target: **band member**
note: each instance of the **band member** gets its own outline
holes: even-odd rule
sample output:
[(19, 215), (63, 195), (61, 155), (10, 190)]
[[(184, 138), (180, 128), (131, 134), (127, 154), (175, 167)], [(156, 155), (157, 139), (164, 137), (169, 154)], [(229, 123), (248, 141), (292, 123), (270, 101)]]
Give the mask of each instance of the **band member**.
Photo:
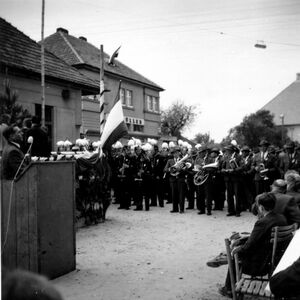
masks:
[(219, 149), (215, 147), (211, 149), (207, 149), (207, 157), (205, 165), (202, 167), (207, 171), (209, 175), (207, 179), (203, 185), (204, 185), (204, 190), (205, 194), (207, 215), (211, 215), (212, 208), (212, 204), (214, 197), (214, 185), (215, 175), (218, 169), (219, 165)]
[(253, 157), (250, 148), (246, 145), (242, 147), (241, 152), (242, 153), (241, 157), (240, 166), (239, 168), (241, 172), (243, 199), (242, 205), (245, 210), (247, 209), (251, 210), (252, 205), (254, 202), (254, 186), (253, 181), (254, 173), (252, 167), (252, 163)]
[(171, 196), (173, 205), (173, 209), (169, 212), (174, 213), (179, 212), (184, 214), (184, 205), (186, 189), (186, 184), (185, 180), (186, 174), (186, 170), (184, 165), (185, 163), (181, 160), (180, 147), (175, 147), (171, 150), (174, 157), (168, 160), (163, 172), (170, 174), (169, 180), (170, 184)]
[(225, 152), (224, 158), (222, 164), (222, 169), (221, 171), (224, 177), (227, 194), (228, 211), (227, 216), (235, 216), (239, 217), (241, 212), (241, 178), (239, 170), (240, 164), (240, 156), (236, 151), (236, 147), (231, 144), (224, 148)]
[(122, 167), (119, 169), (120, 187), (122, 194), (120, 198), (120, 205), (119, 209), (124, 209), (128, 210), (130, 208), (132, 199), (133, 198), (134, 184), (134, 177), (136, 169), (136, 157), (135, 153), (134, 148), (133, 146), (126, 146), (124, 150), (125, 150), (125, 154), (123, 158)]
[(198, 180), (197, 176), (199, 176), (199, 172), (203, 166), (207, 163), (208, 156), (207, 149), (204, 145), (203, 147), (199, 147), (197, 151), (197, 155), (193, 163), (195, 172), (194, 176), (196, 189), (196, 206), (199, 211), (198, 214), (205, 214), (205, 194), (204, 185), (198, 181), (202, 179), (200, 177)]
[(139, 146), (136, 150), (137, 154), (137, 162), (136, 164), (137, 170), (135, 178), (135, 196), (136, 210), (143, 210), (143, 199), (145, 199), (145, 210), (147, 211), (149, 210), (150, 202), (151, 192), (153, 188), (152, 171), (152, 167), (150, 158), (151, 144), (147, 144), (142, 147), (142, 150)]
[(117, 141), (114, 146), (112, 154), (110, 158), (110, 163), (112, 170), (112, 175), (111, 186), (114, 192), (114, 198), (115, 198), (114, 202), (115, 204), (119, 204), (120, 203), (120, 199), (122, 194), (120, 188), (120, 177), (117, 175), (121, 175), (119, 172), (120, 168), (122, 167), (124, 155), (121, 142)]
[(270, 186), (275, 179), (276, 175), (276, 158), (273, 154), (269, 153), (268, 148), (270, 144), (265, 140), (260, 141), (260, 151), (254, 155), (252, 164), (252, 168), (254, 168), (255, 172), (254, 178), (255, 190), (256, 195), (260, 194), (264, 192), (270, 192)]
[(153, 171), (155, 184), (156, 188), (156, 192), (159, 204), (160, 207), (164, 207), (164, 203), (165, 195), (168, 191), (165, 187), (166, 183), (165, 184), (166, 179), (165, 177), (164, 168), (167, 162), (168, 158), (168, 150), (167, 152), (168, 147), (167, 143), (163, 143), (162, 146), (162, 150), (154, 155), (154, 167)]

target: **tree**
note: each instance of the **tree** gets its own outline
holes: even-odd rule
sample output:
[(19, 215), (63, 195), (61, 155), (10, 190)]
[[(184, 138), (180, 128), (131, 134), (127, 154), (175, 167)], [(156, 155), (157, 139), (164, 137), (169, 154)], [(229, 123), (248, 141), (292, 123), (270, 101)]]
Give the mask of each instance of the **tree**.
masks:
[(17, 103), (18, 97), (18, 96), (17, 92), (12, 90), (11, 87), (10, 83), (8, 79), (5, 79), (3, 84), (4, 88), (4, 92), (0, 94), (0, 115), (7, 114), (11, 116), (10, 123), (12, 124), (17, 123), (21, 123), (22, 122), (24, 118), (29, 117), (31, 116), (28, 110), (23, 108), (22, 105)]
[(282, 146), (282, 135), (283, 133), (283, 141), (288, 140), (287, 133), (286, 129), (282, 132), (282, 128), (275, 125), (274, 120), (273, 122), (274, 117), (269, 111), (265, 110), (258, 110), (257, 112), (245, 117), (244, 118), (241, 124), (231, 129), (230, 130), (228, 135), (224, 140), (223, 138), (222, 144), (230, 141), (233, 139), (235, 139), (239, 145), (247, 144), (251, 148), (258, 146), (260, 141), (264, 139), (268, 140), (271, 144), (278, 146)]
[(196, 106), (190, 105), (185, 105), (183, 101), (179, 100), (172, 104), (169, 108), (161, 113), (161, 130), (163, 134), (168, 135), (179, 137), (184, 129), (191, 125), (194, 121), (197, 114), (196, 111)]
[(196, 143), (207, 145), (210, 144), (214, 144), (214, 140), (212, 139), (211, 138), (209, 133), (203, 133), (205, 134), (198, 133), (195, 137), (194, 139)]

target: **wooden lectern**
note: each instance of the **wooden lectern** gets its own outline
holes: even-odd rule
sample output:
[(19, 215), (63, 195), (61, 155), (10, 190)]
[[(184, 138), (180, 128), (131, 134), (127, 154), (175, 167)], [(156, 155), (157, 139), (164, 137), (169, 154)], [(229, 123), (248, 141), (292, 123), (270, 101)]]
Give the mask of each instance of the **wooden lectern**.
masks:
[[(75, 269), (76, 265), (75, 257), (76, 253), (75, 242), (75, 219), (74, 215), (75, 209), (75, 165), (73, 161), (56, 161), (42, 162), (32, 162), (24, 171), (15, 182), (3, 180), (1, 182), (1, 248), (4, 248), (2, 254), (2, 266), (9, 268), (20, 268), (43, 274), (52, 279), (67, 273)], [(9, 226), (7, 228), (8, 220), (10, 197), (11, 199)]]

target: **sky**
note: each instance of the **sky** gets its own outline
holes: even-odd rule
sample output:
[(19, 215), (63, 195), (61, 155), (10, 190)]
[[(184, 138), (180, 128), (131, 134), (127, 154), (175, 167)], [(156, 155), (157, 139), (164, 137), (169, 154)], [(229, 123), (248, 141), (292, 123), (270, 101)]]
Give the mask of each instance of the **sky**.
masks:
[[(161, 109), (165, 109), (178, 100), (182, 101), (187, 105), (196, 105), (197, 119), (185, 132), (185, 136), (192, 138), (198, 133), (209, 133), (214, 142), (220, 142), (228, 133), (229, 129), (241, 123), (245, 116), (255, 112), (271, 100), (296, 79), (296, 73), (300, 72), (300, 1), (296, 0), (153, 0), (45, 0), (45, 37), (54, 33), (58, 27), (66, 28), (74, 37), (85, 36), (89, 42), (98, 47), (103, 44), (105, 53), (111, 54), (121, 45), (118, 59), (122, 62), (156, 83), (166, 90), (160, 94)], [(0, 0), (0, 16), (9, 22), (34, 40), (39, 41), (41, 37), (41, 0)], [(268, 48), (264, 49), (253, 47), (259, 41), (263, 41)]]

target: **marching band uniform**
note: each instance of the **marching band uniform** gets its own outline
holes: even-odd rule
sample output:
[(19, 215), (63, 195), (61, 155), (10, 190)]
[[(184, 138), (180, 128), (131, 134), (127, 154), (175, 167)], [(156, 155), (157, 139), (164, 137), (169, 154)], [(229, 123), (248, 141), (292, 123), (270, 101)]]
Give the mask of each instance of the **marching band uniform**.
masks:
[(168, 156), (167, 158), (167, 153), (166, 151), (162, 151), (160, 152), (155, 154), (154, 159), (154, 167), (153, 171), (156, 189), (156, 192), (159, 204), (160, 207), (164, 207), (164, 191), (165, 193), (164, 184), (165, 179), (164, 176), (164, 168), (167, 162)]
[[(240, 163), (240, 157), (238, 153), (237, 154), (236, 149), (233, 145), (229, 145), (224, 148), (226, 152), (226, 154), (222, 163), (222, 172), (224, 176), (224, 179), (226, 187), (227, 194), (228, 212), (227, 216), (231, 216), (235, 215), (239, 217), (241, 210), (241, 184), (239, 171)], [(235, 195), (235, 200), (234, 198)]]
[[(214, 192), (215, 186), (215, 181), (214, 183), (215, 178), (214, 178), (217, 171), (217, 168), (206, 168), (207, 172), (209, 172), (209, 175), (207, 179), (203, 185), (204, 185), (204, 190), (205, 194), (207, 215), (211, 215), (212, 205), (212, 203), (214, 199), (215, 191)], [(216, 148), (211, 148), (213, 149), (208, 149), (207, 152), (208, 157), (206, 160), (206, 164), (203, 166), (210, 164), (216, 163), (217, 162), (219, 158), (218, 159), (219, 150)]]
[(275, 155), (268, 152), (268, 147), (270, 144), (265, 140), (260, 141), (261, 151), (255, 154), (253, 158), (252, 166), (256, 171), (254, 176), (255, 190), (256, 195), (260, 194), (264, 192), (270, 192), (270, 186), (274, 180), (276, 176), (276, 169), (277, 171), (276, 164), (276, 159)]
[(185, 175), (186, 175), (184, 170), (180, 169), (178, 169), (178, 174), (176, 175), (170, 173), (171, 169), (180, 159), (180, 149), (176, 147), (172, 150), (172, 151), (174, 155), (174, 158), (169, 159), (164, 169), (164, 172), (170, 174), (169, 180), (170, 182), (171, 197), (173, 205), (173, 210), (172, 208), (171, 213), (174, 213), (179, 212), (179, 208), (181, 213), (185, 212), (184, 211), (184, 205), (186, 189)]
[[(205, 214), (205, 191), (203, 183), (198, 185), (196, 185), (196, 205), (198, 210), (199, 210), (198, 214)], [(194, 162), (194, 166), (199, 167), (199, 168), (204, 166), (208, 157), (206, 152), (206, 148), (203, 147), (199, 149), (199, 152)]]
[(252, 154), (249, 147), (248, 146), (244, 146), (241, 150), (242, 153), (239, 170), (241, 171), (241, 175), (243, 196), (244, 201), (243, 201), (242, 205), (245, 210), (248, 209), (250, 210), (254, 201), (254, 194), (253, 175), (254, 175), (252, 167), (252, 161), (253, 159)]

